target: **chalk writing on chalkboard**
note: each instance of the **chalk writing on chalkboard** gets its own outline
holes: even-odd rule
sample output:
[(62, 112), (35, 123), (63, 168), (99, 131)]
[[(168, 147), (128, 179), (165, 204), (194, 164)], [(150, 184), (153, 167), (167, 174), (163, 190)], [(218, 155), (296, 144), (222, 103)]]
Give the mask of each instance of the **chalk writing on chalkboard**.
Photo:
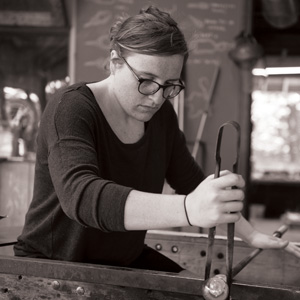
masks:
[[(188, 113), (188, 118), (193, 119), (197, 119), (202, 115), (204, 107), (206, 110), (206, 104), (208, 101), (210, 86), (211, 83), (209, 78), (205, 76), (203, 76), (198, 79), (197, 85), (198, 87), (196, 91), (195, 90), (190, 93), (189, 94), (186, 98), (185, 100), (187, 103), (188, 108), (189, 106)], [(201, 102), (200, 107), (199, 106), (199, 102)]]
[(193, 54), (198, 55), (202, 55), (209, 54), (209, 55), (221, 52), (228, 52), (234, 45), (234, 43), (232, 42), (220, 41), (216, 41), (212, 39), (204, 39), (195, 35), (193, 40), (191, 41), (189, 45), (192, 50)]
[(196, 2), (189, 2), (191, 3), (187, 3), (187, 8), (192, 9), (199, 9), (205, 11), (210, 11), (214, 13), (221, 14), (225, 14), (223, 15), (229, 14), (228, 12), (230, 9), (233, 13), (236, 8), (236, 7), (235, 3), (230, 3), (204, 2), (200, 2), (194, 3)]

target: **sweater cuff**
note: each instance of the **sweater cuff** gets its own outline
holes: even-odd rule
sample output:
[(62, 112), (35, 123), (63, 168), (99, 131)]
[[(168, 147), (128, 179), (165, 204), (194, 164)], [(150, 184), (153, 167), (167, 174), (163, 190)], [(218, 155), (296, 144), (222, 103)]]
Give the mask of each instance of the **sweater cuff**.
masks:
[(126, 230), (124, 225), (124, 221), (125, 205), (128, 195), (133, 188), (122, 186), (112, 182), (109, 182), (106, 186), (101, 197), (102, 199), (99, 206), (99, 214), (101, 222), (100, 227), (108, 232), (115, 231), (125, 232)]

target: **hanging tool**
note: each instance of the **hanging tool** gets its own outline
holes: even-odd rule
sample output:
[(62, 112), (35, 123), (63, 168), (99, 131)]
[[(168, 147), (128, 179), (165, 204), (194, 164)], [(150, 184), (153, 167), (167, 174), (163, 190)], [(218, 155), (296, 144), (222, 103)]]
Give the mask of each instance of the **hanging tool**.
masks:
[(220, 72), (220, 67), (221, 66), (217, 65), (215, 70), (213, 76), (209, 92), (207, 96), (207, 104), (201, 117), (197, 133), (192, 152), (192, 155), (196, 160), (199, 147), (202, 137), (203, 132), (208, 114), (208, 113), (212, 99), (213, 94), (216, 84), (219, 72)]
[[(233, 173), (237, 173), (239, 157), (240, 145), (240, 127), (238, 123), (234, 121), (228, 121), (222, 125), (219, 129), (217, 140), (215, 156), (216, 164), (214, 178), (218, 178), (220, 176), (221, 162), (221, 156), (220, 154), (221, 150), (221, 146), (223, 131), (224, 127), (230, 125), (234, 127), (237, 132), (236, 157), (235, 161), (232, 168)], [(235, 224), (230, 222), (227, 226), (227, 233), (226, 268), (226, 277), (225, 279), (228, 286), (228, 295), (225, 299), (230, 299), (230, 289), (232, 281), (232, 270), (233, 258), (234, 242), (234, 238)], [(212, 256), (216, 227), (209, 228), (208, 240), (208, 244), (207, 257), (205, 271), (205, 280), (209, 280), (212, 260)]]

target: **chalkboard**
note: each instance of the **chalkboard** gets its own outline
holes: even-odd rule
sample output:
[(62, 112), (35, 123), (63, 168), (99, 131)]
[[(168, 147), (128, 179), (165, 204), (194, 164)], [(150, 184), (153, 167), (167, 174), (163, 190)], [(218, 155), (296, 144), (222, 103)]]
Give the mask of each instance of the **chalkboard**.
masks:
[[(109, 47), (108, 34), (111, 24), (121, 15), (132, 15), (137, 13), (140, 8), (153, 4), (170, 13), (179, 24), (185, 35), (189, 45), (191, 52), (190, 58), (188, 64), (190, 66), (202, 64), (206, 65), (219, 65), (219, 54), (226, 52), (233, 46), (233, 37), (237, 34), (236, 27), (237, 23), (236, 18), (238, 0), (224, 1), (215, 2), (211, 1), (200, 1), (164, 0), (163, 4), (152, 1), (138, 0), (82, 0), (77, 2), (76, 43), (76, 76), (75, 81), (82, 80), (96, 80), (105, 78), (108, 74), (104, 71), (104, 67), (107, 62), (109, 54)], [(202, 69), (205, 76), (208, 70)], [(206, 77), (210, 77), (209, 71)]]

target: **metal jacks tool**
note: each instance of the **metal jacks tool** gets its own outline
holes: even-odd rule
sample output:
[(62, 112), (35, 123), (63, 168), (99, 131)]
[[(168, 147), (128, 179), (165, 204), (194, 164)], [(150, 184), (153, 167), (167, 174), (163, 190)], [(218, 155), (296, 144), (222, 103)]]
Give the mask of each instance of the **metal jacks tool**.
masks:
[[(203, 292), (206, 299), (211, 299), (209, 295), (213, 295), (217, 299), (221, 300), (225, 299), (230, 300), (230, 291), (232, 280), (232, 267), (233, 261), (234, 239), (235, 223), (231, 223), (227, 225), (226, 269), (226, 276), (223, 275), (223, 277), (216, 280), (216, 278), (210, 278), (210, 273), (212, 260), (212, 256), (216, 227), (209, 228), (207, 257), (205, 269), (205, 282)], [(216, 146), (215, 156), (216, 164), (214, 178), (218, 178), (220, 176), (221, 162), (221, 146), (223, 131), (224, 127), (231, 125), (237, 131), (236, 150), (236, 158), (233, 164), (232, 169), (233, 173), (237, 173), (239, 156), (240, 144), (240, 127), (238, 123), (234, 121), (228, 121), (222, 125), (219, 129)], [(227, 285), (223, 287), (223, 281)], [(213, 287), (219, 291), (214, 291)], [(211, 280), (214, 279), (214, 282)]]

